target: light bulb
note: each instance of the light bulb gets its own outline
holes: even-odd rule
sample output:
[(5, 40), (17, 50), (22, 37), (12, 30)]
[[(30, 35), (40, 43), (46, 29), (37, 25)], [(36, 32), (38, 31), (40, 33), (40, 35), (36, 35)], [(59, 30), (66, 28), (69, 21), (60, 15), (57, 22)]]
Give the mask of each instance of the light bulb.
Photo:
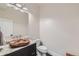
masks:
[(24, 10), (29, 10), (27, 8), (23, 7)]
[(14, 8), (15, 10), (19, 10), (19, 8), (15, 6)]
[(14, 6), (8, 3), (7, 6), (12, 7)]
[(22, 7), (22, 5), (18, 4), (15, 5), (18, 7)]

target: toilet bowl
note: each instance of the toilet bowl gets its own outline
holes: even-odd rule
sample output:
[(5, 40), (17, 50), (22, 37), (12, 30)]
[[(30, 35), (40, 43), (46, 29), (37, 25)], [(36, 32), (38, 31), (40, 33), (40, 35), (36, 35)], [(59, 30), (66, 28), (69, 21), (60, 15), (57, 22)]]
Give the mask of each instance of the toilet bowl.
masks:
[(47, 52), (47, 47), (42, 45), (43, 46), (38, 46), (37, 49), (41, 54), (43, 56), (45, 56)]

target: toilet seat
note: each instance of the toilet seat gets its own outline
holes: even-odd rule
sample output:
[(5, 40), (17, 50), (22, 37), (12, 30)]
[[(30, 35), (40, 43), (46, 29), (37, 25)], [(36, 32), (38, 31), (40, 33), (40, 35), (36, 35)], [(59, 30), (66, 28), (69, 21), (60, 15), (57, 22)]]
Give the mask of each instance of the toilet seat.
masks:
[(47, 53), (47, 48), (44, 46), (40, 46), (36, 48), (42, 53)]

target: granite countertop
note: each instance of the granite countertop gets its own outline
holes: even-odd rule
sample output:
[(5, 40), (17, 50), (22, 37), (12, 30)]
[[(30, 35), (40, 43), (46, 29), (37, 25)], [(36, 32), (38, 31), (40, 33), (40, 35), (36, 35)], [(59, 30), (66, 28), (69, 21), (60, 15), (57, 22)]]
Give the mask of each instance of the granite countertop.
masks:
[(22, 47), (14, 48), (10, 48), (10, 46), (8, 44), (3, 46), (3, 48), (0, 52), (0, 56), (2, 56), (13, 52), (23, 48), (25, 47), (29, 47), (28, 46), (33, 44), (36, 43), (37, 40), (31, 40), (30, 44), (27, 45)]

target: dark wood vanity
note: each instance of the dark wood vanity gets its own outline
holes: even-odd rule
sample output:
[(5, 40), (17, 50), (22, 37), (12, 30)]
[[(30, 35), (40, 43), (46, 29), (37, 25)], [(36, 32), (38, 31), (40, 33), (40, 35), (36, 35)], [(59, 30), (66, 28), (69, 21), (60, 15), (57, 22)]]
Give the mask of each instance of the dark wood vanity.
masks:
[(5, 56), (36, 56), (37, 55), (36, 52), (36, 43), (35, 43), (31, 45), (30, 45), (18, 50), (8, 54), (4, 55)]

